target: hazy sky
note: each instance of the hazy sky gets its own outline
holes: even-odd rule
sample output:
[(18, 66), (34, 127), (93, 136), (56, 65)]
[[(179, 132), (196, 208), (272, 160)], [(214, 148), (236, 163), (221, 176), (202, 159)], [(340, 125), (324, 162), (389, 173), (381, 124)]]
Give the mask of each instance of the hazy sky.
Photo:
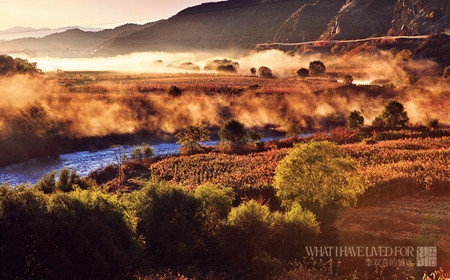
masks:
[(206, 0), (0, 0), (0, 9), (1, 13), (0, 22), (0, 29), (7, 29), (15, 26), (40, 27), (48, 27), (52, 28), (78, 25), (82, 26), (105, 27), (111, 27), (119, 25), (126, 22), (133, 22), (142, 23), (154, 20), (168, 17), (187, 7), (206, 2), (213, 2)]

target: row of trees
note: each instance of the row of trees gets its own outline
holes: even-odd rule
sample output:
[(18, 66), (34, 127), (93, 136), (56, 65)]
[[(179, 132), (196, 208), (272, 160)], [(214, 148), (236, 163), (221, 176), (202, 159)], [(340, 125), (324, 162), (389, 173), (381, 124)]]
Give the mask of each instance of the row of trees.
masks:
[[(233, 149), (235, 149), (246, 144), (255, 143), (261, 140), (263, 136), (262, 134), (253, 130), (246, 129), (242, 123), (234, 119), (230, 119), (223, 124), (220, 129), (219, 132), (220, 141), (225, 145), (229, 145)], [(210, 141), (210, 137), (209, 136), (210, 132), (207, 128), (200, 124), (195, 124), (181, 130), (177, 133), (178, 143), (181, 143), (182, 147), (186, 153), (192, 153), (200, 151), (204, 148), (198, 142)]]
[[(380, 115), (376, 117), (374, 123), (381, 123), (384, 127), (389, 128), (397, 128), (406, 126), (406, 125), (409, 120), (407, 113), (403, 105), (397, 101), (391, 100), (385, 107), (383, 111)], [(355, 110), (350, 113), (347, 118), (347, 126), (351, 129), (356, 129), (361, 128), (364, 124), (364, 118), (360, 111)]]

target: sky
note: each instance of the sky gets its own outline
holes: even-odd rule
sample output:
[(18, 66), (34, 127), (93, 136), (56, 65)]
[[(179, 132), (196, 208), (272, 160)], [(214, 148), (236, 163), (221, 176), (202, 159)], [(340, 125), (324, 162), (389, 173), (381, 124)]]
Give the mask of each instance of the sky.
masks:
[(128, 22), (141, 23), (167, 18), (175, 14), (184, 8), (206, 2), (213, 2), (206, 0), (0, 0), (0, 9), (1, 13), (0, 22), (0, 30), (8, 29), (17, 26), (21, 26), (39, 28), (45, 27), (54, 28), (70, 26), (105, 27), (114, 27)]

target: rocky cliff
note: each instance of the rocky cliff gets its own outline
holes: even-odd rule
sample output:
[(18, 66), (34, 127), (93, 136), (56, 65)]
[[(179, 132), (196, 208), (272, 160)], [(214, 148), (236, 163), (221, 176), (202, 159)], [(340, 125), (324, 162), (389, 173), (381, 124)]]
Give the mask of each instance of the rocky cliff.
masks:
[(394, 12), (392, 24), (392, 34), (400, 34), (417, 35), (434, 33), (439, 32), (444, 32), (446, 28), (450, 28), (450, 0), (398, 0)]
[(385, 34), (390, 28), (396, 2), (396, 0), (348, 0), (342, 7), (337, 14), (330, 22), (327, 27), (326, 31), (322, 34), (321, 39), (348, 39), (365, 38), (374, 35), (380, 35)]
[(286, 42), (284, 43), (300, 42), (316, 40), (326, 28), (331, 19), (335, 16), (344, 4), (346, 0), (317, 0), (315, 3), (305, 4), (301, 8), (288, 18), (277, 32), (274, 39), (275, 42)]

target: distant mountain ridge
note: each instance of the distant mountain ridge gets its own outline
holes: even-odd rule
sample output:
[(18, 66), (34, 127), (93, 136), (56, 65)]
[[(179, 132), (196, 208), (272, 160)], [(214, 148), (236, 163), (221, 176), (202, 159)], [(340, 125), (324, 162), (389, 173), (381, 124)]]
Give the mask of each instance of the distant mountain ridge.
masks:
[(248, 50), (261, 43), (270, 42), (295, 43), (307, 41), (335, 39), (355, 39), (386, 35), (420, 35), (447, 31), (450, 26), (450, 6), (446, 0), (238, 0), (206, 3), (185, 9), (169, 19), (143, 25), (129, 24), (110, 29), (92, 32), (75, 29), (39, 38), (25, 38), (0, 43), (0, 52), (13, 51), (25, 51), (36, 56), (46, 52), (51, 56), (110, 56), (145, 51), (174, 51), (241, 49)]
[(83, 31), (90, 32), (97, 32), (103, 30), (104, 28), (83, 27), (77, 26), (70, 26), (52, 29), (47, 27), (41, 28), (26, 27), (20, 26), (15, 27), (4, 30), (0, 30), (0, 40), (12, 40), (16, 39), (33, 37), (34, 38), (38, 38), (50, 35), (55, 33), (59, 33), (64, 32), (68, 30), (75, 29), (79, 29)]

